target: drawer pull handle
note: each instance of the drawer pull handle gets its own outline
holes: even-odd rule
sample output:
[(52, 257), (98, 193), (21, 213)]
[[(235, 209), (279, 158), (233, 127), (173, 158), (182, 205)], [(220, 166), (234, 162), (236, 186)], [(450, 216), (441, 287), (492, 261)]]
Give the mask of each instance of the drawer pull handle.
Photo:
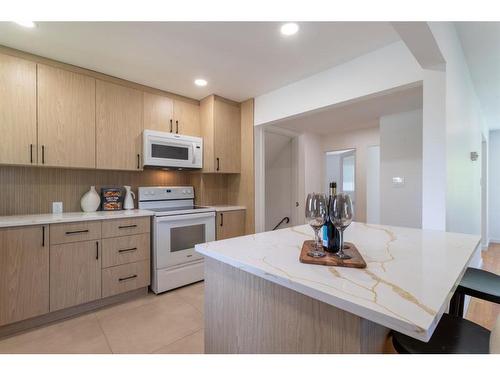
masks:
[(122, 278), (119, 278), (118, 281), (121, 282), (129, 280), (136, 278), (137, 278), (137, 275), (136, 274), (134, 275)]
[(75, 234), (88, 233), (89, 231), (87, 228), (86, 230), (82, 230), (70, 231), (65, 232), (66, 235), (71, 235)]
[(121, 229), (125, 229), (138, 227), (137, 226), (137, 224), (132, 224), (134, 225), (128, 225), (120, 226), (117, 228)]
[(137, 247), (133, 247), (135, 248), (121, 249), (117, 251), (120, 253), (128, 252), (132, 251), (136, 251), (137, 249)]

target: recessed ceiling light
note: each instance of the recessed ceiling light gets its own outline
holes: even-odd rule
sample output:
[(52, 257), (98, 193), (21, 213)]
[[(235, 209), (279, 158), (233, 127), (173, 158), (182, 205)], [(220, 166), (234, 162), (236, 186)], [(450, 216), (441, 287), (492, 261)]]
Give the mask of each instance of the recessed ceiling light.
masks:
[(32, 28), (36, 27), (36, 24), (32, 21), (15, 21), (13, 22), (21, 26), (28, 28)]
[(194, 84), (195, 82), (195, 85), (202, 87), (207, 85), (207, 81), (204, 79), (195, 79)]
[(297, 33), (299, 29), (299, 25), (295, 23), (286, 23), (282, 25), (280, 30), (282, 35), (288, 36), (293, 35)]

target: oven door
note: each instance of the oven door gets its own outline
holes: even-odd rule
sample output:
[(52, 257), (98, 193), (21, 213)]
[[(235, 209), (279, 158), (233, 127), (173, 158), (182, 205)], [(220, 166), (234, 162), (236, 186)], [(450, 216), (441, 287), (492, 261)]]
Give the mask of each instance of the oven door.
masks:
[(203, 243), (215, 240), (215, 212), (200, 213), (155, 217), (154, 234), (154, 265), (156, 269), (166, 268), (202, 259), (202, 255), (195, 252), (194, 247), (196, 244)]
[(196, 158), (196, 153), (197, 143), (189, 140), (180, 139), (175, 137), (157, 136), (159, 135), (146, 134), (144, 141), (144, 165), (147, 166), (170, 167), (183, 168), (197, 168), (198, 164)]

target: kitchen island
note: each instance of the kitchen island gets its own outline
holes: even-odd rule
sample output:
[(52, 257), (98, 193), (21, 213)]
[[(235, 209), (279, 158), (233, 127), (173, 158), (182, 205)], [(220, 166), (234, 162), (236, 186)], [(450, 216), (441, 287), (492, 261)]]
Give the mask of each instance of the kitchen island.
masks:
[(380, 353), (385, 351), (385, 346), (390, 330), (395, 330), (424, 341), (429, 340), (470, 260), (478, 248), (480, 236), (427, 230), (353, 223), (345, 232), (345, 240), (355, 244), (367, 263), (367, 268), (361, 269), (322, 266), (299, 263), (299, 256), (303, 241), (313, 239), (313, 231), (306, 225), (197, 245), (196, 250), (205, 256), (205, 353)]

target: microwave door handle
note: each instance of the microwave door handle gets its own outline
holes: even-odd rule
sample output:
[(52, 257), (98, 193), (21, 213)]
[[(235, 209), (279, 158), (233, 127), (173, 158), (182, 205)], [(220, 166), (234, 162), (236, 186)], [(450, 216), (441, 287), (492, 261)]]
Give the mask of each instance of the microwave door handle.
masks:
[(192, 164), (195, 164), (196, 162), (196, 155), (195, 153), (196, 149), (196, 145), (193, 141), (192, 146)]

